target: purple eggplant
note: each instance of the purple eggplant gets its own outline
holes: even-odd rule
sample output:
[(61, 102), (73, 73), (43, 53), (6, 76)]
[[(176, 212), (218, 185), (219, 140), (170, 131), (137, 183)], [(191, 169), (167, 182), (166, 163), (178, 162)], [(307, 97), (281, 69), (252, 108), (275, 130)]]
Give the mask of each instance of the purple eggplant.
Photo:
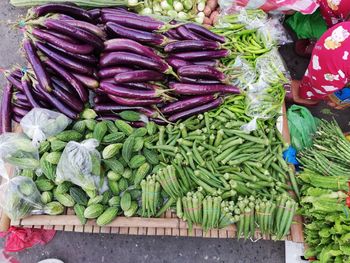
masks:
[(195, 78), (214, 79), (219, 80), (223, 82), (227, 79), (226, 78), (225, 74), (218, 70), (214, 67), (203, 65), (191, 65), (189, 66), (185, 66), (181, 67), (177, 70), (177, 74), (180, 76), (184, 77)]
[(207, 39), (189, 30), (184, 26), (179, 26), (176, 30), (176, 32), (183, 38), (181, 39), (188, 40), (207, 40)]
[(59, 65), (53, 61), (47, 58), (44, 61), (45, 65), (53, 70), (58, 75), (63, 79), (69, 83), (74, 89), (79, 96), (82, 101), (85, 102), (88, 100), (88, 94), (87, 90), (83, 87), (82, 83), (78, 80), (70, 73), (64, 68)]
[(140, 121), (136, 121), (134, 122), (128, 122), (132, 127), (136, 128), (140, 128), (145, 126), (146, 125), (145, 122)]
[(147, 106), (154, 105), (158, 104), (162, 102), (162, 99), (160, 98), (148, 99), (137, 99), (125, 98), (116, 96), (109, 94), (108, 93), (108, 97), (112, 100), (120, 105), (129, 106)]
[(124, 14), (108, 14), (104, 13), (106, 14), (102, 14), (101, 18), (103, 22), (107, 23), (108, 22), (113, 22), (126, 27), (139, 30), (153, 32), (151, 31), (164, 30), (167, 28), (166, 24), (160, 21), (155, 20), (153, 21), (145, 20), (141, 18), (136, 17), (132, 17)]
[(49, 77), (43, 66), (41, 61), (38, 56), (34, 47), (29, 39), (24, 39), (23, 42), (23, 47), (25, 51), (26, 55), (26, 56), (34, 71), (37, 79), (41, 87), (45, 90), (49, 92), (51, 91), (51, 82)]
[(28, 109), (16, 106), (13, 106), (12, 108), (12, 112), (17, 115), (20, 116), (24, 116), (31, 110), (29, 109)]
[(114, 113), (110, 112), (109, 113), (103, 112), (104, 113), (99, 113), (97, 118), (96, 119), (96, 120), (101, 121), (107, 120), (114, 121), (120, 119), (120, 117)]
[(94, 49), (94, 47), (88, 44), (78, 44), (69, 42), (59, 38), (51, 34), (46, 33), (41, 30), (37, 28), (32, 29), (34, 30), (30, 30), (30, 33), (37, 38), (43, 41), (50, 43), (55, 46), (68, 52), (76, 54), (90, 54)]
[(136, 99), (154, 99), (162, 96), (165, 93), (161, 90), (142, 90), (130, 89), (120, 85), (117, 85), (103, 81), (103, 82), (100, 83), (100, 88), (108, 94), (110, 94), (116, 96), (131, 98)]
[(114, 111), (119, 112), (117, 111), (132, 110), (138, 110), (142, 108), (140, 107), (128, 106), (124, 106), (118, 105), (114, 103), (105, 103), (101, 104), (95, 104), (94, 109), (95, 111), (99, 112)]
[(46, 19), (42, 25), (51, 30), (56, 31), (60, 33), (65, 34), (71, 37), (79, 40), (83, 42), (91, 45), (100, 50), (104, 49), (103, 48), (103, 42), (100, 38), (93, 34), (85, 30), (78, 28), (67, 23), (59, 20), (51, 19)]
[(176, 70), (178, 70), (180, 67), (185, 66), (191, 65), (193, 64), (189, 62), (181, 59), (179, 59), (171, 56), (167, 58), (166, 61), (170, 66)]
[(142, 83), (130, 82), (128, 83), (124, 83), (123, 85), (127, 87), (133, 88), (133, 89), (150, 90), (160, 89), (161, 87), (158, 86), (154, 84), (148, 83)]
[(202, 61), (204, 60), (221, 58), (229, 56), (230, 52), (229, 50), (223, 49), (222, 50), (210, 51), (199, 51), (187, 52), (175, 53), (171, 56), (173, 56), (180, 59), (191, 61)]
[(115, 36), (119, 37), (126, 38), (133, 40), (151, 45), (160, 46), (166, 45), (168, 41), (166, 37), (160, 34), (152, 33), (134, 29), (131, 29), (123, 26), (116, 23), (111, 22), (107, 22), (106, 25), (108, 32)]
[(133, 71), (121, 73), (117, 74), (114, 78), (115, 82), (119, 84), (122, 83), (127, 83), (132, 81), (135, 82), (141, 82), (155, 81), (159, 81), (164, 79), (164, 75), (163, 74), (153, 70), (133, 70)]
[(167, 31), (163, 34), (166, 36), (171, 39), (179, 40), (183, 40), (182, 36), (178, 34), (177, 30), (175, 29), (171, 29)]
[(217, 84), (221, 84), (221, 81), (209, 79), (192, 78), (179, 76), (179, 81), (182, 83), (186, 83), (199, 84), (206, 85)]
[(99, 27), (95, 25), (84, 21), (74, 20), (60, 20), (70, 25), (87, 31), (93, 34), (102, 39), (106, 39), (106, 33)]
[(124, 67), (110, 67), (108, 68), (104, 68), (100, 69), (97, 75), (99, 78), (104, 79), (113, 77), (117, 74), (130, 71), (134, 70), (132, 68)]
[(108, 8), (104, 8), (102, 9), (101, 10), (101, 16), (104, 15), (120, 15), (127, 16), (133, 18), (137, 18), (143, 21), (147, 21), (151, 22), (158, 21), (148, 16), (146, 16), (140, 15), (136, 13), (130, 12), (124, 9), (123, 11), (121, 8), (116, 9)]
[(217, 50), (221, 49), (221, 44), (217, 42), (213, 41), (197, 40), (185, 40), (181, 41), (178, 41), (167, 44), (164, 48), (164, 51), (168, 53), (184, 52), (189, 51), (198, 51), (213, 50)]
[(133, 40), (127, 39), (120, 38), (116, 39), (112, 39), (104, 42), (104, 52), (117, 51), (123, 51), (135, 53), (141, 55), (146, 56), (155, 60), (159, 60), (160, 58), (152, 49), (141, 44)]
[(101, 83), (103, 82), (116, 84), (115, 79), (114, 81), (114, 77), (110, 78), (103, 79)]
[(185, 28), (199, 35), (204, 38), (209, 39), (213, 41), (217, 41), (221, 43), (225, 43), (225, 37), (218, 35), (214, 33), (202, 26), (193, 23), (189, 23), (183, 26), (185, 27)]
[(151, 59), (144, 56), (139, 55), (127, 52), (110, 52), (112, 53), (107, 53), (101, 56), (100, 61), (100, 67), (106, 67), (120, 65), (124, 65), (128, 66), (129, 65), (138, 66), (142, 68), (155, 70), (164, 73), (170, 72), (171, 68), (166, 62), (155, 61)]
[(96, 9), (91, 9), (87, 11), (92, 19), (95, 20), (97, 20), (101, 15), (101, 9), (99, 8), (94, 8)]
[(75, 39), (71, 37), (64, 34), (59, 33), (54, 31), (51, 31), (47, 29), (42, 28), (41, 31), (45, 32), (44, 33), (52, 35), (59, 39), (61, 39), (68, 42), (75, 44), (80, 44), (78, 43), (80, 42)]
[(23, 88), (20, 80), (19, 80), (9, 71), (4, 71), (4, 74), (6, 78), (13, 86), (15, 88), (18, 90), (23, 91)]
[(39, 6), (33, 8), (28, 11), (28, 16), (32, 18), (40, 17), (50, 13), (60, 13), (68, 15), (77, 19), (87, 21), (92, 23), (92, 19), (89, 13), (85, 10), (71, 4), (50, 3)]
[(180, 100), (166, 105), (166, 106), (161, 109), (162, 114), (172, 114), (176, 112), (183, 111), (208, 103), (214, 100), (216, 96), (212, 95), (206, 95), (204, 96), (198, 96)]
[(28, 102), (27, 96), (23, 93), (19, 92), (15, 92), (14, 94), (13, 92), (13, 99), (17, 101), (17, 100), (25, 102)]
[(98, 61), (97, 57), (93, 54), (85, 54), (87, 55), (71, 53), (54, 45), (50, 43), (46, 43), (47, 46), (52, 49), (56, 51), (62, 55), (74, 60), (76, 60), (83, 63), (87, 63), (91, 65), (95, 65), (99, 62)]
[(19, 80), (22, 78), (23, 74), (22, 70), (18, 68), (13, 68), (15, 69), (11, 70), (9, 74), (15, 78)]
[(155, 124), (162, 125), (166, 125), (170, 122), (165, 121), (167, 120), (156, 118), (151, 118), (148, 120), (157, 123)]
[(73, 76), (78, 80), (85, 86), (90, 89), (94, 90), (98, 88), (99, 86), (99, 81), (94, 78), (90, 76), (83, 75), (76, 73), (72, 73)]
[(41, 106), (36, 100), (33, 95), (32, 92), (32, 87), (28, 78), (26, 74), (22, 77), (21, 83), (23, 88), (23, 92), (24, 92), (28, 100), (28, 101), (32, 108), (40, 108)]
[(52, 94), (58, 98), (60, 98), (63, 102), (65, 104), (69, 107), (75, 111), (80, 112), (83, 110), (84, 106), (83, 102), (78, 98), (74, 96), (75, 95), (69, 92), (64, 88), (60, 86), (55, 83), (53, 83), (53, 87)]
[(11, 115), (12, 117), (11, 104), (12, 93), (13, 91), (12, 84), (8, 82), (4, 88), (1, 102), (1, 133), (10, 132), (11, 132), (12, 128), (11, 123)]
[(16, 114), (15, 113), (12, 117), (12, 118), (16, 123), (20, 123), (20, 122), (23, 117), (24, 116), (20, 116)]
[(36, 45), (37, 48), (50, 59), (60, 65), (68, 69), (75, 71), (75, 72), (84, 74), (88, 75), (92, 75), (94, 71), (92, 67), (83, 64), (76, 60), (71, 59), (59, 53), (51, 48), (50, 48), (44, 44), (37, 42)]
[(40, 85), (36, 85), (38, 86), (36, 87), (46, 98), (53, 107), (54, 107), (60, 112), (64, 114), (68, 117), (72, 119), (78, 119), (79, 115), (79, 114), (67, 106), (59, 99), (53, 94), (44, 90)]
[(28, 101), (24, 101), (18, 100), (13, 99), (12, 102), (12, 106), (15, 106), (26, 109), (31, 109), (32, 107), (32, 106)]
[(176, 94), (185, 95), (202, 95), (206, 94), (223, 93), (229, 93), (236, 94), (240, 93), (240, 89), (235, 86), (231, 85), (217, 84), (207, 85), (197, 84), (175, 83), (171, 83), (170, 86)]
[(192, 108), (188, 110), (173, 114), (173, 115), (168, 118), (169, 121), (174, 122), (178, 120), (182, 119), (201, 113), (214, 109), (220, 106), (223, 102), (223, 98), (220, 97), (216, 99), (209, 103)]

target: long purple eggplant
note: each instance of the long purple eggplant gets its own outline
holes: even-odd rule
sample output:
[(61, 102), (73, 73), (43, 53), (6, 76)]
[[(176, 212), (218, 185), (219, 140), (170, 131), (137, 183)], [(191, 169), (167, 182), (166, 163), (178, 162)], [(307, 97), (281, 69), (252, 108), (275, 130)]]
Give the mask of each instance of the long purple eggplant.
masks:
[(192, 108), (188, 110), (177, 113), (176, 113), (168, 118), (169, 121), (174, 122), (178, 120), (182, 119), (201, 113), (214, 109), (220, 106), (223, 102), (223, 98), (219, 97), (211, 102), (197, 107)]
[(104, 52), (117, 51), (125, 51), (135, 53), (141, 55), (146, 56), (155, 60), (159, 60), (160, 58), (152, 49), (141, 44), (133, 40), (121, 38), (117, 38), (119, 39), (112, 39), (104, 42)]
[(229, 93), (236, 94), (240, 93), (240, 89), (235, 86), (231, 85), (218, 84), (208, 85), (196, 84), (176, 83), (171, 83), (170, 86), (176, 94), (185, 95), (202, 95), (206, 94), (223, 93)]
[(37, 102), (32, 93), (32, 88), (29, 80), (26, 74), (22, 77), (21, 83), (23, 88), (24, 95), (25, 94), (27, 97), (28, 101), (33, 108), (37, 107), (38, 108), (42, 106)]
[(16, 123), (20, 123), (20, 122), (23, 117), (24, 116), (20, 116), (16, 114), (15, 113), (12, 117), (12, 118)]
[(133, 71), (121, 73), (117, 74), (114, 78), (115, 82), (118, 83), (127, 83), (132, 81), (135, 82), (141, 82), (155, 81), (159, 81), (164, 79), (164, 75), (163, 74), (153, 70), (133, 70)]
[(166, 58), (166, 62), (172, 67), (177, 70), (178, 69), (183, 66), (193, 65), (190, 62), (180, 59), (170, 56), (171, 57)]
[(12, 87), (11, 83), (8, 82), (4, 88), (1, 102), (1, 133), (10, 132), (11, 132), (12, 129), (11, 124), (11, 119), (12, 113), (11, 108), (12, 88)]
[(27, 58), (35, 73), (37, 79), (41, 87), (45, 90), (50, 92), (52, 88), (51, 87), (51, 82), (49, 77), (42, 64), (42, 63), (37, 54), (35, 48), (32, 44), (30, 40), (26, 38), (26, 39), (23, 40), (23, 47), (25, 51), (26, 55)]
[(94, 47), (88, 44), (78, 44), (72, 43), (56, 37), (56, 36), (46, 33), (41, 30), (37, 28), (35, 28), (29, 31), (32, 35), (41, 40), (52, 44), (58, 47), (59, 48), (72, 53), (81, 54), (90, 54), (94, 49)]
[(142, 90), (130, 89), (120, 85), (116, 85), (112, 83), (106, 82), (104, 82), (104, 81), (100, 83), (100, 88), (108, 94), (110, 94), (116, 96), (125, 97), (135, 99), (154, 99), (162, 96), (165, 93), (161, 90)]
[(101, 112), (103, 113), (98, 113), (98, 118), (97, 116), (96, 120), (101, 121), (107, 120), (114, 121), (120, 119), (121, 119), (117, 114), (110, 112)]
[(19, 92), (14, 92), (13, 95), (13, 99), (17, 101), (17, 100), (21, 101), (28, 102), (27, 96), (23, 93)]
[(12, 108), (12, 112), (17, 115), (21, 116), (25, 116), (30, 110), (31, 109), (26, 109), (21, 107), (15, 106), (13, 107)]
[(181, 39), (188, 40), (207, 40), (207, 39), (189, 30), (184, 26), (179, 26), (176, 30), (176, 32), (183, 38)]
[(178, 34), (177, 30), (175, 29), (171, 29), (167, 31), (163, 34), (166, 36), (171, 39), (179, 40), (183, 40), (182, 36)]
[(129, 106), (147, 106), (154, 105), (158, 104), (162, 102), (162, 100), (161, 98), (149, 99), (137, 99), (125, 98), (116, 96), (109, 94), (108, 93), (108, 97), (112, 100), (120, 105)]
[(61, 87), (55, 83), (53, 83), (53, 87), (52, 94), (58, 98), (59, 98), (69, 107), (75, 111), (80, 112), (83, 110), (84, 106), (83, 102), (78, 98), (76, 98), (73, 94), (69, 92), (65, 89)]
[(179, 76), (179, 81), (182, 83), (199, 84), (206, 85), (217, 84), (221, 84), (221, 81), (211, 79), (207, 79), (193, 78)]
[(219, 64), (219, 60), (205, 60), (201, 61), (192, 61), (193, 64), (200, 65), (205, 65), (214, 67), (218, 67), (220, 63)]
[(17, 89), (21, 91), (23, 91), (23, 88), (21, 84), (21, 81), (16, 78), (10, 71), (5, 71), (4, 74), (7, 80)]
[(164, 48), (164, 51), (168, 53), (172, 53), (190, 51), (195, 51), (214, 50), (218, 50), (222, 48), (220, 43), (214, 41), (196, 40), (181, 40), (183, 41), (178, 41), (167, 44)]
[(61, 20), (64, 22), (72, 26), (74, 26), (78, 28), (83, 29), (95, 35), (104, 40), (105, 38), (106, 40), (106, 33), (99, 27), (95, 25), (88, 22), (77, 20)]
[(104, 15), (118, 15), (129, 16), (127, 17), (142, 19), (140, 20), (152, 22), (157, 21), (149, 16), (146, 16), (140, 15), (136, 13), (127, 11), (128, 10), (123, 10), (120, 8), (116, 9), (108, 8), (105, 8), (101, 9), (101, 16)]
[(93, 34), (85, 30), (78, 28), (67, 23), (59, 20), (51, 19), (45, 19), (42, 25), (51, 30), (56, 31), (60, 33), (65, 34), (71, 37), (92, 45), (98, 49), (101, 50), (103, 49), (103, 42), (100, 38)]
[(50, 13), (62, 13), (78, 19), (90, 22), (92, 22), (92, 19), (89, 13), (85, 10), (71, 4), (70, 4), (49, 3), (30, 9), (28, 12), (28, 16), (33, 18), (43, 16)]
[(168, 41), (166, 37), (160, 34), (152, 33), (139, 30), (133, 29), (128, 28), (113, 22), (107, 22), (106, 25), (108, 32), (113, 35), (119, 37), (131, 39), (140, 42), (145, 43), (150, 45), (161, 46), (165, 45)]
[(168, 64), (164, 62), (160, 63), (159, 61), (155, 61), (147, 57), (127, 52), (110, 52), (112, 53), (107, 53), (101, 56), (100, 61), (100, 67), (106, 67), (119, 65), (130, 66), (128, 65), (138, 66), (142, 68), (155, 70), (160, 72), (165, 73), (169, 72), (171, 69)]
[(12, 99), (12, 106), (15, 106), (26, 109), (31, 109), (33, 108), (31, 104), (27, 101), (23, 101), (17, 100)]
[(72, 119), (78, 119), (79, 115), (79, 114), (68, 107), (60, 100), (53, 94), (43, 89), (41, 89), (43, 88), (39, 85), (38, 84), (36, 88), (46, 97), (50, 104), (54, 107), (60, 112), (64, 114), (68, 117)]
[(23, 75), (23, 74), (22, 70), (18, 68), (15, 68), (10, 71), (10, 76), (11, 74), (14, 78), (18, 79), (21, 79)]
[(171, 55), (173, 56), (180, 59), (191, 61), (198, 61), (212, 59), (216, 59), (225, 57), (229, 56), (230, 52), (229, 50), (223, 49), (222, 50), (208, 51), (199, 51), (185, 52), (175, 53)]
[(95, 104), (94, 109), (95, 111), (99, 112), (114, 111), (119, 112), (117, 111), (132, 110), (137, 110), (141, 109), (141, 107), (129, 106), (125, 106), (117, 105), (114, 103), (105, 103), (101, 104)]
[(96, 94), (94, 98), (93, 99), (95, 105), (98, 105), (108, 103), (112, 103), (112, 101), (106, 94), (100, 95), (102, 94)]
[(161, 108), (161, 112), (165, 114), (172, 114), (176, 112), (183, 111), (190, 109), (194, 107), (202, 105), (210, 102), (214, 100), (215, 99), (215, 95), (208, 95), (204, 96), (198, 96), (180, 100), (166, 105), (165, 107)]
[(64, 34), (58, 33), (60, 32), (51, 31), (47, 29), (43, 28), (41, 28), (41, 32), (42, 31), (47, 34), (50, 34), (56, 37), (56, 38), (64, 40), (71, 43), (80, 44), (78, 43), (80, 42), (75, 39), (71, 37)]
[(118, 24), (132, 29), (136, 29), (150, 32), (160, 30), (166, 30), (168, 26), (164, 23), (163, 22), (154, 20), (154, 21), (143, 20), (142, 18), (128, 16), (128, 15), (123, 14), (117, 15), (119, 14), (108, 14), (104, 13), (101, 17), (102, 21), (106, 23), (109, 22), (113, 22)]
[(142, 83), (130, 82), (128, 83), (124, 83), (123, 85), (127, 87), (129, 87), (133, 89), (150, 90), (160, 89), (161, 87), (158, 86), (154, 84), (148, 83)]
[(220, 42), (221, 43), (225, 43), (225, 37), (218, 35), (214, 33), (202, 26), (193, 23), (189, 23), (185, 25), (184, 26), (185, 28), (203, 37), (211, 40)]
[(190, 66), (185, 66), (181, 67), (177, 70), (177, 74), (180, 76), (184, 77), (195, 78), (214, 79), (219, 80), (223, 82), (227, 79), (226, 78), (225, 74), (218, 70), (214, 67), (203, 65), (192, 65)]
[(90, 89), (94, 90), (98, 88), (99, 86), (99, 81), (94, 78), (90, 76), (83, 75), (76, 73), (72, 73), (73, 76), (78, 80), (85, 86)]
[(100, 18), (101, 14), (101, 9), (99, 8), (94, 8), (96, 9), (91, 9), (87, 11), (92, 19), (94, 20), (98, 20), (96, 19)]
[(88, 93), (87, 91), (80, 81), (75, 78), (77, 77), (75, 77), (64, 68), (59, 65), (53, 61), (47, 58), (44, 61), (45, 65), (52, 69), (58, 75), (70, 84), (79, 96), (82, 101), (85, 102), (88, 100)]
[(92, 75), (94, 71), (92, 67), (87, 65), (83, 65), (83, 64), (76, 60), (71, 59), (59, 53), (51, 48), (50, 48), (44, 44), (37, 42), (36, 47), (44, 54), (53, 61), (64, 67), (72, 70), (76, 72), (88, 75)]
[(93, 53), (89, 54), (83, 55), (85, 54), (77, 54), (69, 52), (54, 45), (49, 43), (46, 43), (47, 47), (48, 47), (56, 51), (60, 54), (66, 57), (71, 59), (76, 60), (83, 63), (87, 63), (91, 65), (95, 65), (98, 63), (98, 59)]
[(102, 79), (110, 78), (115, 76), (117, 74), (125, 72), (131, 71), (134, 69), (127, 67), (116, 67), (118, 66), (114, 67), (103, 68), (99, 70), (97, 76)]

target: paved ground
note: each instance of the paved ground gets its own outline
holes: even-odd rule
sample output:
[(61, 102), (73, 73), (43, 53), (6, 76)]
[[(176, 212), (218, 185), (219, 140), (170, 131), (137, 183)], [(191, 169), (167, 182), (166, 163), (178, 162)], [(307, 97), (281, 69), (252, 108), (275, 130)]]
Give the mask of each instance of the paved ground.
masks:
[[(54, 257), (61, 259), (68, 263), (126, 262), (150, 262), (155, 263), (162, 262), (166, 263), (175, 262), (191, 263), (202, 262), (223, 262), (246, 263), (251, 262), (258, 263), (262, 262), (275, 263), (284, 262), (284, 242), (278, 242), (260, 241), (255, 243), (232, 240), (216, 239), (208, 239), (159, 237), (155, 238), (151, 237), (119, 236), (115, 235), (81, 234), (58, 232), (54, 240), (44, 247), (40, 246), (12, 255), (22, 263), (35, 263), (45, 258)], [(16, 10), (9, 5), (7, 0), (0, 0), (0, 68), (7, 68), (14, 64), (23, 62), (19, 50), (21, 35), (19, 30), (10, 28), (9, 22), (16, 22), (24, 11)], [(305, 70), (308, 60), (296, 57), (290, 45), (281, 49), (283, 55), (289, 68), (292, 72), (293, 77), (300, 78)], [(312, 109), (316, 115), (328, 118), (334, 115), (342, 124), (347, 131), (348, 125), (347, 114), (334, 113), (321, 110), (323, 106), (319, 106)], [(4, 85), (4, 78), (0, 75), (0, 85)], [(3, 244), (3, 240), (0, 240), (0, 248)]]

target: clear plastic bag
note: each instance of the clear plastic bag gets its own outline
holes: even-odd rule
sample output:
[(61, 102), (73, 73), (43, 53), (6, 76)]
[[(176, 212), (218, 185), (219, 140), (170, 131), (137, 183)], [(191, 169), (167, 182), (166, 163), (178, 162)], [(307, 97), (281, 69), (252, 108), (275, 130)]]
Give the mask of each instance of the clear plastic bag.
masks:
[(94, 139), (89, 139), (80, 143), (71, 141), (66, 146), (62, 154), (57, 166), (56, 175), (56, 183), (59, 184), (65, 181), (71, 182), (81, 187), (85, 190), (89, 190), (93, 191), (100, 188), (100, 174), (101, 158), (100, 154), (96, 149), (100, 143)]
[(7, 179), (17, 174), (20, 169), (29, 169), (36, 170), (39, 166), (39, 155), (38, 150), (32, 143), (30, 139), (23, 134), (15, 133), (5, 133), (0, 135), (0, 176), (1, 176)]
[(44, 205), (41, 201), (41, 197), (36, 185), (31, 178), (26, 177), (22, 176), (16, 176), (0, 186), (0, 205), (7, 215), (13, 220), (18, 220), (34, 214), (44, 214)]
[(237, 12), (243, 9), (260, 9), (266, 12), (273, 13), (283, 13), (287, 12), (294, 11), (300, 12), (304, 14), (311, 14), (316, 11), (319, 5), (316, 0), (281, 0), (277, 1), (277, 0), (273, 1), (267, 0), (248, 0), (244, 1), (240, 0), (219, 0), (219, 5), (221, 9), (222, 9), (224, 13), (232, 13)]
[(238, 87), (242, 90), (247, 90), (249, 86), (256, 82), (256, 80), (257, 76), (256, 71), (252, 65), (246, 60), (240, 56), (238, 56), (235, 60), (234, 64), (228, 69), (228, 75), (232, 77), (232, 85), (236, 85)]
[(71, 120), (63, 114), (45, 109), (39, 108), (34, 108), (24, 116), (21, 121), (20, 124), (25, 134), (32, 139), (34, 145), (38, 146), (40, 142), (44, 141), (46, 139), (51, 136), (53, 136), (63, 131), (71, 122)]

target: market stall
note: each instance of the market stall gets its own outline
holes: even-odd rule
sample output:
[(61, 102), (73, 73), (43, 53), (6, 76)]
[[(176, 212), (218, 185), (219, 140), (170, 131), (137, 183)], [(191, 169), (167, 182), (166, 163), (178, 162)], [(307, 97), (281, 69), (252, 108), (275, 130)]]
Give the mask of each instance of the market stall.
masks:
[[(101, 8), (87, 10), (67, 4), (56, 4), (34, 7), (20, 24), (24, 33), (23, 47), (28, 64), (5, 71), (9, 85), (4, 90), (1, 113), (2, 142), (0, 149), (3, 166), (1, 203), (13, 226), (29, 227), (91, 233), (112, 233), (140, 235), (160, 235), (255, 239), (290, 240), (303, 243), (302, 218), (296, 214), (300, 193), (294, 170), (283, 158), (283, 152), (289, 147), (289, 134), (284, 105), (284, 84), (288, 83), (289, 77), (277, 50), (278, 45), (288, 40), (278, 21), (260, 10), (249, 10), (217, 17), (217, 24), (210, 30), (196, 23), (183, 21), (181, 12), (195, 13), (192, 18), (197, 22), (206, 7), (210, 8), (209, 19), (218, 6), (200, 2), (192, 8), (173, 4), (177, 15), (171, 19), (145, 15), (147, 6), (136, 8), (141, 14), (121, 8)], [(7, 216), (1, 215), (2, 226), (8, 224)], [(27, 1), (11, 1), (23, 5)], [(15, 126), (16, 134), (9, 133)]]

